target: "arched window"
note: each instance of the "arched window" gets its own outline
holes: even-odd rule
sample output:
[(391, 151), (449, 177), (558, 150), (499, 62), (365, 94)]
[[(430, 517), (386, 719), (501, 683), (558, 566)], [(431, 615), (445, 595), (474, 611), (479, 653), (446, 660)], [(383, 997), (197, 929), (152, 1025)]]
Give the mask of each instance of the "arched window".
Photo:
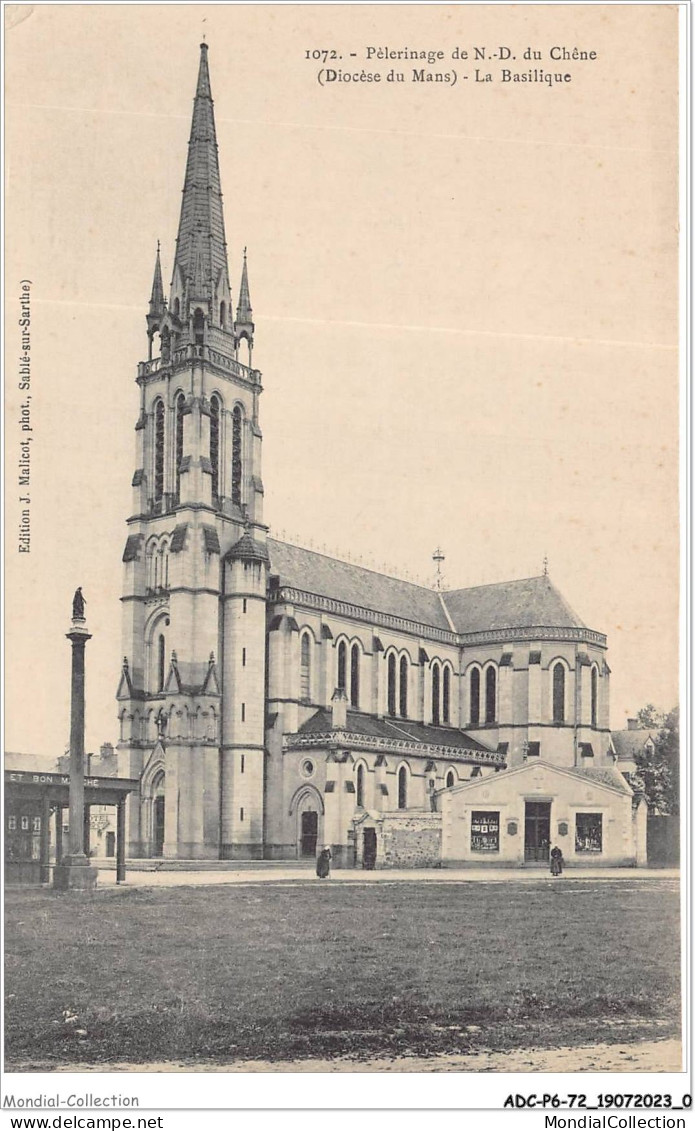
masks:
[(565, 669), (562, 663), (558, 662), (553, 666), (552, 679), (552, 698), (553, 722), (558, 723), (565, 723)]
[(309, 702), (311, 698), (311, 641), (308, 633), (305, 633), (301, 639), (300, 676), (300, 696), (303, 701)]
[(358, 808), (364, 808), (365, 780), (365, 770), (364, 765), (360, 763), (357, 767), (356, 776), (356, 803)]
[(197, 344), (203, 344), (204, 338), (204, 316), (201, 309), (196, 309), (193, 321), (193, 327), (195, 342)]
[(432, 717), (432, 721), (434, 725), (440, 724), (440, 670), (439, 665), (435, 663), (432, 669), (432, 701), (431, 705)]
[(591, 670), (591, 723), (592, 727), (597, 727), (598, 707), (598, 672), (595, 666)]
[(165, 672), (166, 656), (166, 644), (164, 634), (160, 633), (158, 637), (157, 679), (157, 689), (160, 693), (164, 690), (166, 671)]
[(443, 670), (442, 709), (442, 720), (444, 724), (449, 724), (451, 720), (450, 715), (451, 685), (451, 671), (446, 665)]
[(350, 690), (350, 702), (353, 707), (358, 708), (359, 704), (360, 666), (360, 650), (359, 646), (356, 642), (351, 649), (351, 667)]
[(176, 398), (175, 452), (176, 486), (176, 495), (177, 501), (180, 501), (180, 470), (184, 452), (184, 411), (186, 403), (186, 399), (183, 393), (179, 393)]
[(180, 301), (177, 297), (174, 302), (174, 307), (173, 312), (176, 319), (179, 319), (180, 315)]
[(158, 580), (158, 587), (168, 589), (169, 583), (169, 548), (166, 539), (160, 546), (158, 554), (159, 559)]
[(485, 683), (485, 720), (487, 724), (496, 722), (496, 671), (494, 667), (489, 667), (486, 672)]
[(399, 698), (399, 712), (402, 717), (407, 717), (408, 711), (408, 663), (407, 658), (404, 654), (400, 661)]
[(164, 451), (165, 429), (165, 413), (163, 401), (159, 398), (155, 404), (155, 433), (154, 442), (155, 456), (154, 479), (154, 502), (159, 502), (163, 499), (164, 479)]
[(470, 675), (470, 710), (469, 714), (471, 726), (476, 727), (480, 725), (480, 670), (477, 668), (472, 668)]
[(219, 309), (220, 317), (220, 324), (223, 329), (225, 327), (226, 319), (226, 304), (223, 300), (220, 304), (220, 311)]
[(156, 577), (157, 564), (156, 541), (152, 540), (148, 545), (146, 558), (147, 566), (147, 588), (151, 590), (155, 589), (157, 584)]
[(455, 783), (455, 775), (453, 770), (448, 770), (446, 777), (446, 787), (451, 788)]
[(395, 716), (396, 712), (396, 658), (394, 653), (390, 653), (388, 657), (387, 668), (387, 709), (389, 715)]
[(407, 772), (407, 768), (404, 766), (400, 766), (398, 773), (398, 809), (407, 809), (407, 793), (408, 789)]
[(209, 457), (212, 470), (211, 486), (213, 504), (217, 504), (219, 497), (219, 448), (220, 426), (220, 399), (214, 394), (210, 402), (210, 452)]
[(231, 495), (233, 504), (240, 505), (242, 500), (242, 411), (238, 405), (233, 409), (232, 420), (232, 464)]
[(346, 677), (347, 661), (347, 646), (345, 642), (341, 641), (338, 646), (338, 659), (337, 682), (337, 687), (343, 690), (346, 690), (347, 681)]

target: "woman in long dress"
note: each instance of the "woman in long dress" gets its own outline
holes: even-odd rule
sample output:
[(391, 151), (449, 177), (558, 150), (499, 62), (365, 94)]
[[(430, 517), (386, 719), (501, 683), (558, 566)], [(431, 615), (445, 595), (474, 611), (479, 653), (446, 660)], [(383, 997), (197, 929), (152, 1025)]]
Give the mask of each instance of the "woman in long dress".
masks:
[(330, 874), (330, 863), (331, 857), (330, 848), (324, 847), (317, 858), (316, 871), (318, 878), (328, 878)]

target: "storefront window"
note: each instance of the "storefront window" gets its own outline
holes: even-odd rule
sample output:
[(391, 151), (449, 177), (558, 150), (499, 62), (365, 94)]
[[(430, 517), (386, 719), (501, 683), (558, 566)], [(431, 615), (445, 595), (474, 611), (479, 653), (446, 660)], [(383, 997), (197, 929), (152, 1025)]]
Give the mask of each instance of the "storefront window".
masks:
[(471, 821), (471, 850), (475, 852), (499, 852), (499, 839), (500, 817), (499, 812), (493, 812), (473, 811)]
[(579, 813), (576, 817), (575, 848), (577, 853), (602, 853), (602, 814), (588, 813)]

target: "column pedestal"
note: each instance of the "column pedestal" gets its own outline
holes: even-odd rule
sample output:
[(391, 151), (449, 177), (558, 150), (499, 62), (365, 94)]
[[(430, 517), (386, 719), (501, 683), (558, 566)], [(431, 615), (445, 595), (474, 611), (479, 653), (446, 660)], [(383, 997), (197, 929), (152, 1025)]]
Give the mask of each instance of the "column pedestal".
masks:
[(54, 866), (53, 879), (53, 887), (58, 890), (92, 890), (96, 887), (98, 874), (97, 869), (90, 865), (88, 859), (84, 856), (65, 856), (59, 865)]

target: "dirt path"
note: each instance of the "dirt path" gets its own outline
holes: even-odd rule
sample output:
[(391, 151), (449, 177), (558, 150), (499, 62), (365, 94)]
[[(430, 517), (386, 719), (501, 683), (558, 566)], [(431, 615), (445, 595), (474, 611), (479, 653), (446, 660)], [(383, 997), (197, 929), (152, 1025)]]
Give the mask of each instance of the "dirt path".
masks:
[(269, 1072), (475, 1072), (537, 1073), (542, 1072), (570, 1073), (577, 1072), (677, 1072), (682, 1070), (680, 1041), (675, 1039), (656, 1041), (542, 1049), (527, 1048), (500, 1052), (482, 1050), (478, 1053), (420, 1057), (375, 1058), (366, 1060), (340, 1057), (329, 1060), (307, 1059), (295, 1061), (235, 1061), (224, 1064), (216, 1063), (154, 1062), (143, 1065), (124, 1063), (116, 1065), (98, 1064), (32, 1065), (25, 1068), (12, 1066), (12, 1071), (102, 1072), (199, 1072), (214, 1073)]

